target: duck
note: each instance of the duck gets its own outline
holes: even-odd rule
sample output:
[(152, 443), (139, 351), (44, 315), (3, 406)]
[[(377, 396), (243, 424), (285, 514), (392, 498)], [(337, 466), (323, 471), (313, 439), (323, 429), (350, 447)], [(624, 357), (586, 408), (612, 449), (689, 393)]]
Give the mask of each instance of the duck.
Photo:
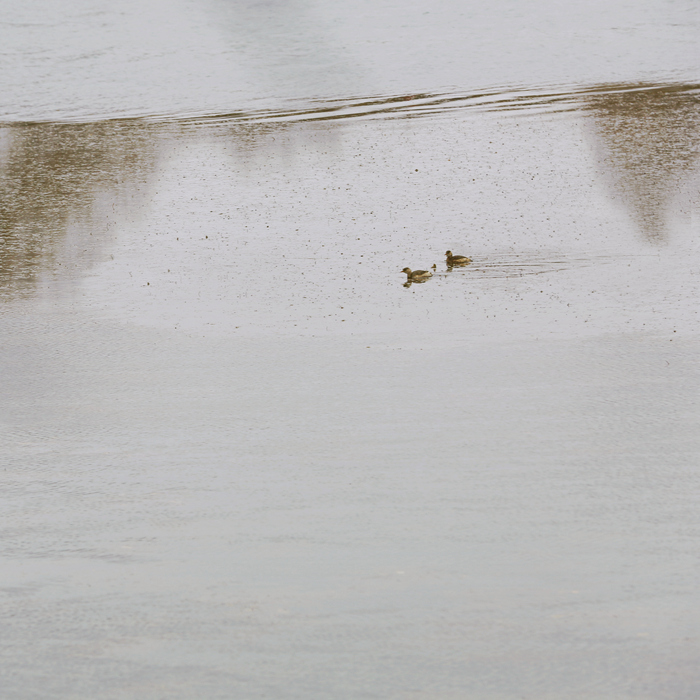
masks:
[(453, 255), (449, 249), (445, 254), (447, 259), (446, 261), (448, 266), (465, 265), (463, 264), (471, 263), (472, 259), (468, 257), (460, 255)]
[(407, 274), (407, 280), (413, 282), (423, 282), (432, 277), (432, 272), (427, 271), (423, 270), (416, 270), (412, 271), (410, 268), (406, 267), (401, 271)]

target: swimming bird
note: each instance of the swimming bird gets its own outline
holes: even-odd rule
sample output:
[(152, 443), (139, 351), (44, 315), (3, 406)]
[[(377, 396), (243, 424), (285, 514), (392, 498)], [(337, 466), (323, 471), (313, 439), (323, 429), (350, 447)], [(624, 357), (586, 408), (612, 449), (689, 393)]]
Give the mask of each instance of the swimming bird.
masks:
[(453, 255), (451, 251), (447, 250), (445, 254), (447, 259), (446, 261), (448, 266), (465, 265), (463, 264), (471, 263), (472, 259), (468, 257), (460, 255)]
[(407, 280), (414, 282), (423, 282), (432, 277), (432, 273), (428, 271), (422, 270), (418, 270), (412, 271), (410, 268), (406, 267), (401, 271), (407, 274)]

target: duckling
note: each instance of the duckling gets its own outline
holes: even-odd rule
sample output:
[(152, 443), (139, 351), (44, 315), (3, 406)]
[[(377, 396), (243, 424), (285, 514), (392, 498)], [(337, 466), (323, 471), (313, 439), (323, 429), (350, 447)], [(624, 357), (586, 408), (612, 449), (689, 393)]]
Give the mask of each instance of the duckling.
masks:
[(468, 257), (460, 255), (453, 255), (451, 251), (447, 250), (445, 255), (447, 259), (446, 261), (448, 266), (464, 265), (472, 262), (472, 259)]
[(423, 282), (432, 277), (432, 272), (427, 271), (423, 270), (418, 270), (412, 271), (410, 268), (406, 267), (401, 271), (407, 274), (407, 280), (413, 282)]

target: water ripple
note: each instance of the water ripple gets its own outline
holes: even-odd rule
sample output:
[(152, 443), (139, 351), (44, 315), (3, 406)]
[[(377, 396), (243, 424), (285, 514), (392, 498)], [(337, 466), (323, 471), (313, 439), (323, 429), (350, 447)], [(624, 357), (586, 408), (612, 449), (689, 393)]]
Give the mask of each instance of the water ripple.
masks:
[[(253, 110), (211, 114), (201, 113), (162, 115), (148, 115), (126, 118), (113, 118), (93, 121), (129, 122), (138, 121), (174, 123), (193, 126), (211, 126), (215, 124), (244, 123), (273, 123), (368, 119), (391, 119), (439, 116), (458, 111), (493, 112), (562, 113), (591, 110), (593, 102), (600, 98), (637, 94), (651, 96), (659, 94), (695, 99), (700, 95), (700, 84), (658, 83), (638, 83), (613, 83), (590, 86), (566, 86), (543, 88), (497, 88), (467, 93), (424, 93), (315, 100), (297, 100), (289, 102), (286, 108)], [(0, 126), (18, 126), (44, 122), (0, 122)], [(66, 122), (88, 122), (94, 120), (80, 119)]]
[(283, 110), (266, 110), (172, 118), (177, 121), (195, 124), (209, 125), (213, 122), (242, 122), (263, 123), (323, 121), (353, 119), (386, 119), (437, 116), (457, 111), (555, 113), (590, 110), (592, 99), (606, 96), (642, 93), (646, 95), (676, 93), (678, 97), (699, 97), (700, 85), (662, 84), (608, 84), (586, 87), (553, 89), (489, 90), (466, 94), (430, 93), (317, 101), (302, 107)]

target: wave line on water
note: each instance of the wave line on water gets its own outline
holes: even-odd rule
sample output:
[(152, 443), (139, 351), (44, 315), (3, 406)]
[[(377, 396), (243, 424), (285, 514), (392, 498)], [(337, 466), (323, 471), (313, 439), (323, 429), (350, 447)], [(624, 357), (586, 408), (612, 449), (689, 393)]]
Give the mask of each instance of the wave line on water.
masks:
[(453, 272), (460, 271), (459, 276), (467, 282), (478, 282), (484, 279), (497, 279), (517, 278), (566, 271), (598, 265), (613, 263), (622, 259), (629, 260), (640, 257), (652, 257), (654, 256), (622, 255), (614, 253), (604, 253), (584, 255), (577, 253), (560, 253), (533, 253), (495, 254), (487, 257), (474, 255), (472, 264), (454, 268)]
[(597, 97), (632, 94), (676, 93), (680, 97), (697, 97), (700, 101), (700, 84), (662, 83), (637, 83), (613, 83), (579, 87), (567, 86), (544, 88), (496, 88), (467, 93), (435, 93), (419, 92), (410, 94), (292, 101), (287, 109), (264, 109), (218, 113), (198, 113), (89, 119), (6, 122), (0, 121), (0, 126), (21, 126), (45, 123), (135, 122), (176, 124), (198, 127), (235, 123), (261, 124), (315, 122), (343, 120), (416, 118), (438, 116), (458, 111), (490, 112), (562, 113), (588, 110)]
[(434, 116), (458, 111), (503, 112), (559, 113), (586, 110), (591, 98), (632, 93), (676, 92), (685, 95), (700, 95), (700, 84), (652, 84), (640, 83), (626, 84), (622, 83), (575, 88), (539, 90), (495, 90), (464, 94), (434, 93), (422, 93), (369, 98), (338, 99), (319, 101), (303, 108), (282, 110), (266, 110), (174, 118), (181, 123), (199, 125), (236, 122), (257, 123), (305, 122), (356, 119), (391, 119)]

